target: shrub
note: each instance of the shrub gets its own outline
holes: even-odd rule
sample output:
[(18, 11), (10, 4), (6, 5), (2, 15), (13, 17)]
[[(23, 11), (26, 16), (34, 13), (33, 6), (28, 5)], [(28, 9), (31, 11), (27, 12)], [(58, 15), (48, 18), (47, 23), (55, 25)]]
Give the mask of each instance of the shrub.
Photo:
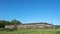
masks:
[(3, 29), (6, 31), (14, 31), (13, 27), (12, 29), (8, 28), (7, 28)]
[(0, 31), (3, 31), (3, 28), (0, 28)]

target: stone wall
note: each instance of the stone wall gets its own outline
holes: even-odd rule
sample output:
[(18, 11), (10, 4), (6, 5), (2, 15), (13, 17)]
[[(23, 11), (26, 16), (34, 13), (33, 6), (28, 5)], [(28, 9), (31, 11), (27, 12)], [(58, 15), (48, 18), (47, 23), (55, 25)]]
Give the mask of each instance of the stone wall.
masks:
[[(48, 28), (52, 28), (54, 26), (52, 25), (41, 24), (20, 24), (22, 25), (17, 25), (17, 27), (18, 29), (23, 28), (41, 28), (39, 29)], [(14, 25), (6, 25), (5, 28), (14, 28)]]

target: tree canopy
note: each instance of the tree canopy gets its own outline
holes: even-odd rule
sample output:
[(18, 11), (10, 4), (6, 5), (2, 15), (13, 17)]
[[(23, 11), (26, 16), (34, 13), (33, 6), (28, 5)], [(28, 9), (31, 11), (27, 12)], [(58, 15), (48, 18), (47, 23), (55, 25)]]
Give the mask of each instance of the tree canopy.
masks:
[(11, 21), (11, 23), (12, 25), (17, 24), (23, 24), (21, 22), (15, 19)]
[(11, 25), (18, 24), (23, 24), (21, 22), (15, 19), (14, 19), (10, 21), (2, 20), (0, 20), (0, 28), (4, 28), (6, 24), (7, 25)]

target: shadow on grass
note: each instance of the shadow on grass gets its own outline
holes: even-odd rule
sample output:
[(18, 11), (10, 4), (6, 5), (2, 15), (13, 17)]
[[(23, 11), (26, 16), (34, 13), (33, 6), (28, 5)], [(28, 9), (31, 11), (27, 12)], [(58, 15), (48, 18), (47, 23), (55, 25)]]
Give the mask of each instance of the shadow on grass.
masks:
[(60, 34), (60, 31), (57, 31), (56, 34)]

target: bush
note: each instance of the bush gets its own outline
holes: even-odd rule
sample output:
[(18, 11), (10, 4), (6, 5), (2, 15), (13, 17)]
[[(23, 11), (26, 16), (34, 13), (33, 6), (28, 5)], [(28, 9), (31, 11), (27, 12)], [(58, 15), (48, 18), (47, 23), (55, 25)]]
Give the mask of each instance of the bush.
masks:
[(3, 28), (0, 28), (0, 31), (3, 31)]
[(6, 28), (3, 30), (8, 31), (14, 31), (14, 28), (10, 29), (11, 28)]

